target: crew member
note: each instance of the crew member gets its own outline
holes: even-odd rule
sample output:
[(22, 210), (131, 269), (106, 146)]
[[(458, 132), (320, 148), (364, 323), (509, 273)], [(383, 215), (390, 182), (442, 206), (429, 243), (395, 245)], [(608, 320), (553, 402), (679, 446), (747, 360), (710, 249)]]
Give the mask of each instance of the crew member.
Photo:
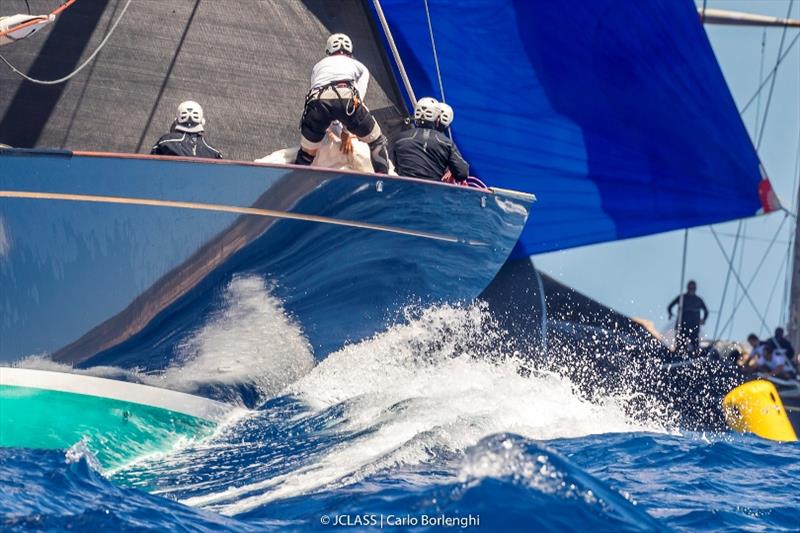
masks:
[(222, 158), (221, 152), (212, 146), (205, 137), (204, 132), (205, 119), (202, 107), (196, 101), (184, 101), (178, 107), (176, 118), (169, 132), (161, 137), (151, 150), (151, 154), (157, 155), (194, 157), (218, 159)]
[(758, 362), (763, 356), (764, 345), (755, 333), (750, 333), (747, 338), (747, 342), (750, 347), (749, 353), (747, 353), (740, 359), (740, 365), (745, 372), (749, 373), (757, 371)]
[(452, 107), (444, 102), (440, 102), (439, 105), (440, 109), (440, 113), (438, 125), (436, 129), (444, 133), (448, 133), (449, 128), (453, 121), (454, 117), (454, 112)]
[(370, 75), (368, 70), (363, 64), (352, 57), (353, 47), (351, 39), (346, 34), (336, 33), (328, 38), (326, 48), (327, 56), (317, 63), (312, 70), (311, 88), (306, 97), (304, 112), (301, 121), (301, 145), (295, 163), (305, 165), (311, 164), (330, 124), (335, 120), (340, 121), (347, 130), (361, 140), (369, 145), (371, 162), (375, 173), (388, 173), (388, 142), (377, 122), (369, 111), (364, 102)]
[(759, 358), (757, 363), (759, 372), (767, 375), (777, 377), (781, 379), (791, 379), (794, 374), (793, 369), (788, 363), (786, 357), (782, 354), (778, 354), (771, 343), (768, 342), (764, 344), (763, 354)]
[(696, 281), (689, 281), (687, 285), (687, 292), (675, 298), (668, 306), (668, 313), (670, 320), (673, 315), (673, 308), (678, 304), (680, 313), (676, 326), (677, 334), (676, 343), (678, 350), (685, 353), (695, 351), (699, 346), (699, 338), (700, 326), (704, 324), (709, 312), (704, 302), (700, 297), (696, 295)]
[(444, 175), (448, 167), (455, 182), (463, 183), (468, 177), (469, 167), (454, 144), (445, 134), (438, 130), (441, 126), (441, 108), (439, 102), (430, 97), (419, 99), (415, 107), (414, 114), (415, 127), (400, 134), (393, 144), (392, 156), (398, 175), (440, 181)]
[(794, 360), (795, 352), (794, 348), (789, 341), (784, 335), (784, 328), (778, 327), (774, 332), (774, 336), (767, 340), (766, 343), (771, 344), (775, 350), (775, 354), (784, 356), (790, 362)]

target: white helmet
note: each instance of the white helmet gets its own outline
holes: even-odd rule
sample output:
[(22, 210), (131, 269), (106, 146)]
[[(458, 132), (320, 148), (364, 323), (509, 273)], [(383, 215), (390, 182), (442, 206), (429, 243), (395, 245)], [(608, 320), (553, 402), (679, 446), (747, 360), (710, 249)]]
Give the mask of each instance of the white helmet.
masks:
[(348, 54), (352, 54), (353, 50), (353, 45), (350, 37), (342, 33), (335, 33), (328, 38), (325, 51), (328, 56), (342, 51)]
[(440, 114), (439, 118), (441, 127), (449, 127), (452, 122), (454, 117), (454, 113), (453, 108), (449, 105), (443, 102), (439, 103), (440, 109)]
[(440, 111), (439, 102), (435, 99), (431, 97), (425, 97), (418, 100), (414, 109), (414, 120), (421, 121), (434, 122), (440, 117)]
[(204, 127), (205, 121), (202, 107), (196, 101), (183, 101), (178, 107), (176, 118), (175, 130), (193, 133), (204, 131)]

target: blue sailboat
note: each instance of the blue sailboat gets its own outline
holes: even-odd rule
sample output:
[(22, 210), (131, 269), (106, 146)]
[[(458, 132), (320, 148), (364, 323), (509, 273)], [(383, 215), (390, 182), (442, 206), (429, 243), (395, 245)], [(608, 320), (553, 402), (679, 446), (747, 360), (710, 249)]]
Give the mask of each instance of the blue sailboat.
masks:
[[(763, 215), (782, 209), (731, 95), (702, 25), (707, 13), (690, 1), (615, 2), (602, 0), (587, 2), (474, 1), (464, 10), (458, 2), (443, 0), (382, 0), (373, 3), (408, 98), (429, 94), (446, 101), (458, 110), (453, 135), (478, 176), (494, 186), (535, 189), (540, 200), (511, 257), (482, 297), (491, 303), (503, 325), (514, 333), (515, 347), (540, 360), (556, 359), (559, 346), (566, 353), (558, 368), (573, 368), (571, 377), (588, 391), (619, 386), (659, 397), (676, 408), (685, 427), (724, 427), (722, 397), (745, 378), (726, 361), (705, 359), (690, 365), (672, 362), (674, 355), (658, 343), (642, 326), (538, 272), (533, 265), (536, 254)], [(796, 21), (713, 10), (707, 14), (717, 23), (798, 26)], [(653, 367), (648, 375), (626, 377), (626, 366)], [(793, 398), (788, 414), (800, 413)], [(728, 349), (720, 347), (720, 358), (729, 358)]]
[[(370, 335), (400, 319), (403, 306), (471, 301), (482, 291), (509, 254), (524, 225), (533, 197), (522, 193), (480, 190), (412, 179), (281, 166), (109, 154), (0, 150), (3, 248), (0, 282), (5, 289), (0, 349), (5, 360), (46, 352), (56, 361), (91, 366), (100, 364), (151, 372), (173, 365), (190, 337), (224, 307), (225, 289), (244, 277), (255, 278), (281, 304), (276, 311), (297, 324), (317, 357)], [(28, 402), (11, 385), (3, 384), (4, 415), (18, 401)]]
[[(3, 287), (0, 357), (7, 360), (47, 352), (57, 361), (86, 367), (105, 365), (155, 373), (177, 363), (199, 327), (218, 317), (232, 283), (255, 279), (280, 303), (278, 311), (299, 327), (317, 358), (402, 320), (403, 306), (474, 300), (503, 266), (528, 265), (532, 254), (734, 219), (776, 210), (779, 206), (742, 124), (690, 0), (623, 5), (608, 1), (559, 3), (477, 0), (468, 6), (449, 0), (387, 0), (340, 3), (268, 2), (228, 32), (222, 7), (197, 3), (178, 6), (169, 36), (136, 19), (116, 30), (137, 42), (137, 55), (110, 39), (96, 70), (69, 82), (70, 91), (2, 79), (12, 88), (0, 95), (0, 141), (14, 146), (69, 148), (61, 151), (13, 149), (0, 151), (0, 283)], [(172, 107), (167, 100), (190, 91), (210, 109), (218, 108), (216, 142), (239, 159), (254, 159), (267, 140), (273, 148), (296, 143), (297, 96), (306, 90), (303, 72), (317, 59), (307, 43), (330, 29), (349, 33), (375, 78), (368, 102), (390, 133), (398, 130), (415, 96), (432, 95), (452, 104), (457, 114), (452, 134), (477, 176), (496, 189), (482, 192), (424, 181), (282, 166), (161, 159), (120, 153), (142, 151)], [(107, 3), (75, 3), (75, 17), (59, 19), (36, 51), (30, 73), (46, 77), (76, 64), (116, 16)], [(251, 31), (269, 41), (269, 61), (262, 61), (265, 47), (259, 40), (239, 37)], [(273, 14), (288, 11), (295, 17), (289, 31)], [(540, 200), (530, 218), (532, 196), (510, 190), (534, 191)], [(150, 21), (164, 16), (159, 6), (147, 6)], [(213, 50), (215, 54), (186, 54), (183, 46)], [(213, 35), (198, 29), (203, 22), (218, 25)], [(119, 94), (110, 99), (107, 80), (112, 80)], [(85, 152), (75, 147), (110, 150), (116, 153)], [(143, 76), (131, 85), (130, 72)]]
[[(277, 328), (295, 333), (318, 360), (349, 342), (357, 342), (403, 320), (405, 308), (471, 302), (481, 293), (511, 252), (528, 217), (535, 196), (499, 188), (481, 190), (425, 180), (285, 165), (134, 155), (101, 140), (99, 131), (92, 147), (118, 151), (104, 153), (38, 147), (56, 146), (33, 114), (15, 122), (29, 103), (45, 107), (61, 93), (59, 87), (34, 87), (26, 81), (3, 93), (2, 139), (7, 145), (37, 148), (0, 148), (0, 358), (7, 362), (43, 353), (52, 363), (82, 368), (113, 367), (118, 377), (157, 376), (180, 366), (199, 331), (228, 311), (232, 292), (244, 298), (255, 295), (268, 304)], [(2, 446), (63, 447), (82, 434), (89, 438), (88, 448), (109, 467), (171, 443), (159, 440), (152, 447), (129, 441), (163, 433), (118, 431), (147, 424), (167, 428), (172, 437), (205, 435), (222, 417), (202, 416), (214, 405), (196, 399), (203, 409), (179, 409), (180, 396), (160, 405), (153, 390), (84, 375), (56, 376), (46, 373), (1, 367), (0, 380), (1, 424), (15, 428), (0, 439)], [(77, 3), (53, 25), (37, 60), (48, 61), (50, 41), (64, 47), (62, 24), (89, 24), (94, 16), (103, 16), (105, 5)], [(191, 391), (203, 396), (253, 405), (262, 398), (245, 383), (233, 398), (214, 376)], [(119, 69), (120, 85), (125, 86), (133, 57), (109, 44), (103, 63)], [(392, 87), (374, 89), (376, 103), (391, 104)], [(374, 53), (376, 85), (385, 81), (382, 55)], [(226, 149), (241, 154), (241, 133), (233, 130)], [(273, 149), (296, 143), (292, 131), (274, 139)], [(137, 132), (122, 135), (131, 152), (142, 139)], [(48, 412), (62, 423), (43, 423), (48, 410), (39, 407), (55, 403), (61, 406)], [(73, 45), (92, 31), (84, 26), (84, 32), (66, 37)], [(364, 39), (362, 48), (367, 56), (378, 47)], [(301, 100), (304, 89), (297, 89), (286, 101)], [(54, 114), (68, 104), (52, 102)], [(64, 434), (53, 440), (47, 427)], [(77, 136), (92, 135), (86, 129), (75, 129)], [(93, 103), (88, 111), (103, 112)], [(217, 373), (226, 374), (224, 360)], [(136, 114), (132, 106), (122, 112)]]

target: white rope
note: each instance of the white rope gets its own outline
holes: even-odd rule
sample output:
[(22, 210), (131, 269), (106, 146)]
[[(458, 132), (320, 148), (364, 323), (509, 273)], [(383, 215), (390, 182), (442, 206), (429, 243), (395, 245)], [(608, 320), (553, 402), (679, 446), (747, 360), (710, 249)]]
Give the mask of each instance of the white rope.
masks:
[(95, 50), (81, 65), (68, 75), (58, 79), (52, 80), (41, 80), (30, 77), (19, 70), (4, 57), (0, 54), (0, 59), (15, 73), (26, 80), (35, 84), (48, 85), (56, 85), (67, 81), (76, 75), (92, 61), (103, 48), (123, 18), (132, 0), (127, 1), (120, 14), (110, 29), (108, 33)]
[(443, 86), (443, 82), (440, 69), (437, 50), (433, 30), (431, 18), (428, 4), (428, 0), (424, 0), (424, 4), (427, 20), (432, 49), (435, 68), (442, 102), (446, 102), (445, 94)]
[(411, 101), (412, 107), (416, 105), (417, 100), (403, 63), (383, 11), (379, 0), (373, 0), (373, 4), (379, 19), (386, 38), (391, 50), (401, 78), (408, 96)]

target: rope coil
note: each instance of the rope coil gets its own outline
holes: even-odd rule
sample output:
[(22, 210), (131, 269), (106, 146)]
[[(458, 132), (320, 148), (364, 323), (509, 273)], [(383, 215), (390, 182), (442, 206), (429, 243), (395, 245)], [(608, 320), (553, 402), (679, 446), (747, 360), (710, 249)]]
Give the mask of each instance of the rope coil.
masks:
[[(0, 59), (16, 74), (29, 82), (41, 85), (56, 85), (67, 81), (72, 78), (85, 68), (88, 64), (92, 62), (106, 44), (123, 18), (132, 0), (127, 1), (120, 14), (111, 27), (106, 35), (98, 46), (86, 60), (74, 70), (66, 76), (53, 80), (42, 80), (33, 78), (27, 75), (18, 69), (1, 54)], [(77, 0), (68, 0), (52, 13), (56, 15), (64, 10)], [(20, 27), (15, 27), (13, 31), (16, 31), (25, 25), (20, 25)]]

